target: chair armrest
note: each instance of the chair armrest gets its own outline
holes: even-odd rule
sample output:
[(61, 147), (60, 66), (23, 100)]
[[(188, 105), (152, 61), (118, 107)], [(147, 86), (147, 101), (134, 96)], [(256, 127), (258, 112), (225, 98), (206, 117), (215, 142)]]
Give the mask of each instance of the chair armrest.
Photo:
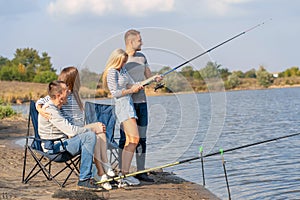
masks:
[(62, 136), (55, 138), (47, 139), (37, 138), (33, 136), (26, 136), (25, 138), (31, 139), (43, 142), (44, 141), (61, 141), (61, 140), (66, 138), (67, 137)]

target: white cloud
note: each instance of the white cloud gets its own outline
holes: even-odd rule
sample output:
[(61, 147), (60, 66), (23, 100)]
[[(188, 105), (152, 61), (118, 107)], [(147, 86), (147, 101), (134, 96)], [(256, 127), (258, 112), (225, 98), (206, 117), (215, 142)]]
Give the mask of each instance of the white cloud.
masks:
[(113, 2), (109, 0), (57, 0), (49, 3), (48, 8), (48, 12), (52, 15), (76, 15), (84, 13), (91, 13), (95, 15), (102, 15), (111, 10), (112, 8), (112, 4)]
[(214, 11), (214, 14), (221, 16), (223, 16), (229, 14), (233, 12), (237, 12), (241, 13), (241, 11), (234, 8), (234, 5), (246, 3), (254, 0), (216, 0), (218, 1), (205, 0), (205, 2), (207, 6), (208, 9)]
[(150, 13), (157, 12), (167, 12), (172, 10), (174, 6), (174, 0), (150, 0), (152, 1), (146, 0), (56, 0), (49, 3), (48, 8), (48, 12), (52, 15), (57, 15), (61, 16), (66, 15), (77, 15), (89, 13), (94, 15), (99, 16), (111, 13), (115, 13), (128, 15), (132, 16), (141, 15), (146, 15)]
[(123, 5), (126, 10), (128, 10), (128, 14), (133, 15), (146, 15), (148, 11), (149, 12), (158, 12), (156, 11), (163, 12), (169, 12), (173, 10), (174, 8), (174, 0), (135, 0), (125, 0), (121, 2), (123, 2)]

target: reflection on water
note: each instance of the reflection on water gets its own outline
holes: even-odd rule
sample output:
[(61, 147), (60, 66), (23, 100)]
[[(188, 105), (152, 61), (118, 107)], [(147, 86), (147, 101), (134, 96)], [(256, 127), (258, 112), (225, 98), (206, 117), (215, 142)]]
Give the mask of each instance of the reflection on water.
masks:
[[(227, 149), (270, 139), (299, 132), (300, 100), (300, 88), (262, 90), (229, 92), (220, 94), (186, 94), (158, 97), (148, 97), (149, 106), (149, 123), (147, 143), (147, 167), (154, 167), (180, 160), (199, 156), (198, 150), (201, 145), (204, 149), (204, 154), (216, 152), (221, 148)], [(300, 136), (288, 138), (230, 152), (224, 154), (232, 199), (296, 199), (300, 197), (300, 150)], [(222, 199), (228, 198), (221, 156), (217, 155), (204, 159), (206, 187)], [(202, 184), (201, 164), (199, 160), (189, 163), (185, 163), (164, 170), (172, 171), (187, 180)]]

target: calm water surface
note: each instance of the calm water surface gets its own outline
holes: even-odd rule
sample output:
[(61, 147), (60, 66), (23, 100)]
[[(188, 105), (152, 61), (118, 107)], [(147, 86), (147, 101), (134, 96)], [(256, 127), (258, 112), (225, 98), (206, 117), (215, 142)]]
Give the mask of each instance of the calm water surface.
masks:
[[(154, 167), (197, 156), (200, 154), (198, 150), (201, 145), (205, 154), (219, 151), (220, 148), (227, 149), (300, 132), (300, 88), (258, 90), (229, 92), (223, 93), (185, 94), (157, 97), (148, 97), (149, 111), (149, 116), (147, 167)], [(232, 199), (300, 199), (300, 135), (289, 138), (225, 153), (226, 166), (231, 195)], [(221, 155), (205, 158), (204, 162), (206, 187), (222, 199), (228, 199), (228, 195), (225, 181)], [(165, 169), (185, 179), (202, 185), (201, 161), (197, 160), (190, 163), (186, 163)], [(111, 102), (106, 100), (101, 102)]]
[[(209, 94), (193, 94), (162, 97), (149, 97), (150, 120), (148, 138), (148, 152), (147, 166), (152, 167), (184, 159), (198, 156), (199, 145), (204, 147), (204, 154), (216, 152), (221, 148), (227, 149), (300, 132), (300, 88), (243, 91)], [(242, 149), (226, 153), (224, 155), (232, 199), (300, 199), (300, 135), (289, 138)], [(206, 158), (204, 162), (206, 187), (222, 199), (227, 199), (228, 197), (221, 155)], [(199, 160), (194, 162), (179, 165), (167, 169), (188, 180), (202, 184), (201, 164)]]

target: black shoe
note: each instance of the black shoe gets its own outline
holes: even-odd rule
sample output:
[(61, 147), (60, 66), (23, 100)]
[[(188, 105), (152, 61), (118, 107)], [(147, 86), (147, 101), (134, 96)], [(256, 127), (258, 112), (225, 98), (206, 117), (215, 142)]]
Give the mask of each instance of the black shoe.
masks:
[(141, 174), (139, 174), (135, 176), (136, 178), (142, 181), (149, 182), (153, 182), (155, 181), (151, 178), (145, 173)]

